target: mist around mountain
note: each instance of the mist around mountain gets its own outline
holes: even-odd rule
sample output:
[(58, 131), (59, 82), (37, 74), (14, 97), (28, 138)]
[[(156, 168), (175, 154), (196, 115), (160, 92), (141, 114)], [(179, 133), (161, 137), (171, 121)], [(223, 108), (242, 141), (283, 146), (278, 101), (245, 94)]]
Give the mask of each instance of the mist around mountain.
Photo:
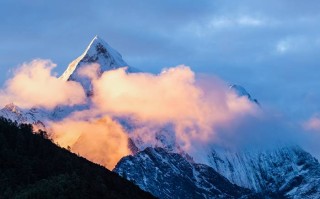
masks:
[[(140, 71), (127, 64), (119, 53), (99, 37), (95, 37), (82, 55), (70, 63), (63, 75), (58, 77), (50, 73), (55, 64), (47, 60), (36, 60), (23, 65), (12, 78), (8, 80), (1, 93), (4, 97), (0, 101), (5, 107), (0, 110), (0, 115), (22, 124), (32, 124), (34, 129), (46, 129), (49, 137), (53, 142), (111, 170), (159, 198), (320, 198), (319, 182), (320, 176), (320, 168), (318, 160), (298, 145), (298, 141), (310, 139), (301, 128), (280, 117), (265, 110), (263, 105), (242, 86), (228, 83), (218, 78), (198, 79), (190, 67), (182, 65), (164, 69), (159, 75)], [(24, 93), (19, 92), (22, 88), (27, 88)]]

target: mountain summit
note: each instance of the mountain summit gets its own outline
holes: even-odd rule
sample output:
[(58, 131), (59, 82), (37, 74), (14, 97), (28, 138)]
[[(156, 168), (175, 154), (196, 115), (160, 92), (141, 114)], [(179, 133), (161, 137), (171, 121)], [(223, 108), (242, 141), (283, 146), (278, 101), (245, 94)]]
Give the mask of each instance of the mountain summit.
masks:
[(78, 76), (78, 70), (84, 66), (92, 64), (98, 64), (100, 67), (99, 74), (106, 71), (115, 69), (123, 67), (128, 67), (127, 72), (134, 72), (135, 70), (131, 67), (129, 67), (127, 63), (123, 60), (121, 54), (114, 49), (106, 42), (99, 37), (95, 36), (90, 43), (82, 55), (81, 55), (70, 63), (64, 73), (59, 77), (66, 81), (72, 80), (81, 83), (88, 95), (92, 91), (90, 80), (84, 77)]

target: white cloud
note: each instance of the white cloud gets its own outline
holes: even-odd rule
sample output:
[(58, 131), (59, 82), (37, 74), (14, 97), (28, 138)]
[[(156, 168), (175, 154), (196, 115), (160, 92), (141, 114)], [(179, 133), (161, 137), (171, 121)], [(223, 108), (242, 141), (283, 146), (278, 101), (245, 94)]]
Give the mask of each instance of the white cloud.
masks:
[(257, 17), (248, 16), (246, 15), (241, 15), (243, 16), (231, 17), (225, 17), (227, 16), (220, 17), (216, 17), (212, 19), (209, 23), (209, 27), (214, 28), (223, 28), (235, 26), (250, 27), (260, 26), (265, 24), (265, 20), (263, 20)]
[(276, 46), (276, 50), (277, 52), (283, 54), (281, 53), (285, 53), (289, 50), (290, 46), (290, 42), (287, 40), (283, 40), (279, 42), (278, 42)]
[(264, 24), (264, 21), (260, 19), (247, 16), (244, 16), (240, 17), (237, 21), (237, 22), (239, 25), (250, 26), (259, 26)]
[(67, 105), (72, 106), (77, 104), (81, 104), (86, 102), (85, 92), (79, 83), (72, 81), (64, 81), (52, 74), (52, 69), (57, 66), (49, 60), (36, 59), (28, 63), (23, 64), (14, 72), (14, 76), (6, 81), (4, 87), (0, 91), (0, 105), (4, 106), (5, 105), (12, 102), (23, 108), (30, 108), (36, 106), (52, 109), (58, 105)]

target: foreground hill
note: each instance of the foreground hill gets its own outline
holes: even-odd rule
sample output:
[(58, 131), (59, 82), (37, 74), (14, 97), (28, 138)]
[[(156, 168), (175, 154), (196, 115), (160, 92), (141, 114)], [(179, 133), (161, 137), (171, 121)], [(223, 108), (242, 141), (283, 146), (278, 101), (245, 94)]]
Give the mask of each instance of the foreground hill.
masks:
[(68, 151), (57, 146), (46, 138), (45, 131), (38, 134), (33, 134), (31, 125), (18, 125), (6, 119), (0, 118), (0, 198), (91, 198), (153, 198), (152, 195), (141, 190), (132, 183), (120, 177), (116, 174), (108, 170), (103, 167), (90, 162)]

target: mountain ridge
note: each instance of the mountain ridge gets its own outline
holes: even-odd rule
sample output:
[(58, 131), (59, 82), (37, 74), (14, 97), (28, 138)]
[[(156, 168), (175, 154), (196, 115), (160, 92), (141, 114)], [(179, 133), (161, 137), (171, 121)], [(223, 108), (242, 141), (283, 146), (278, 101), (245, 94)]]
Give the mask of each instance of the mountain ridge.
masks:
[(65, 149), (58, 146), (48, 139), (47, 134), (43, 131), (39, 131), (38, 133), (34, 133), (31, 125), (13, 123), (7, 119), (0, 117), (0, 198), (44, 198), (48, 199), (59, 198), (119, 198), (154, 198), (152, 195), (139, 189), (137, 186), (114, 173), (101, 166), (91, 162)]
[(115, 172), (129, 180), (132, 180), (144, 190), (153, 193), (156, 197), (165, 198), (172, 198), (173, 195), (176, 198), (237, 198), (252, 195), (249, 189), (242, 188), (229, 182), (226, 178), (219, 174), (210, 167), (202, 164), (190, 163), (178, 153), (170, 153), (165, 150), (166, 149), (149, 147), (132, 156), (128, 156), (121, 159), (116, 166), (114, 170)]

